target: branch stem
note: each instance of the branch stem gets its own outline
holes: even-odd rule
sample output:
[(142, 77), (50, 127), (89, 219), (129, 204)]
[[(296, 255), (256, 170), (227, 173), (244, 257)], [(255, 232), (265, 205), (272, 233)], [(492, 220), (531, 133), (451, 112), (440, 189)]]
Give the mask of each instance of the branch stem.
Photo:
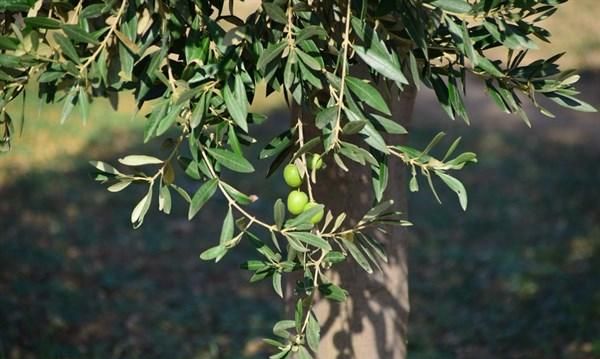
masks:
[(332, 148), (338, 145), (339, 137), (339, 133), (341, 129), (341, 113), (344, 106), (344, 102), (345, 82), (347, 73), (348, 63), (348, 48), (350, 43), (349, 39), (351, 16), (351, 0), (347, 0), (347, 5), (345, 23), (345, 28), (342, 46), (343, 47), (342, 68), (341, 78), (340, 85), (340, 92), (337, 103), (337, 111), (336, 122), (333, 129), (333, 140), (330, 146)]
[(127, 5), (127, 1), (123, 0), (123, 1), (114, 21), (111, 25), (108, 32), (103, 40), (95, 51), (83, 64), (79, 66), (79, 71), (82, 75), (87, 68), (96, 58), (100, 53), (107, 45), (116, 29), (123, 14)]

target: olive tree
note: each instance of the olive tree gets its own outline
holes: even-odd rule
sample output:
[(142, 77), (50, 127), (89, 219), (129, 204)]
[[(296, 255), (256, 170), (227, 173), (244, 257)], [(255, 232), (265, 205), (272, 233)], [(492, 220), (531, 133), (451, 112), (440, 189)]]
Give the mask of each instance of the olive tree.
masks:
[[(452, 119), (470, 120), (463, 101), (467, 91), (467, 76), (483, 83), (490, 99), (502, 111), (519, 115), (530, 126), (522, 101), (530, 102), (546, 116), (553, 116), (538, 100), (544, 98), (577, 111), (595, 111), (591, 106), (577, 99), (573, 85), (579, 78), (574, 71), (561, 71), (556, 63), (561, 55), (533, 61), (524, 60), (537, 41), (548, 41), (550, 35), (540, 22), (555, 13), (562, 0), (266, 0), (242, 16), (233, 0), (130, 0), (60, 1), (6, 0), (0, 3), (0, 137), (3, 150), (8, 150), (18, 114), (7, 112), (7, 105), (35, 88), (41, 102), (62, 104), (61, 122), (77, 109), (86, 122), (91, 102), (98, 97), (109, 98), (115, 105), (121, 92), (134, 93), (138, 112), (144, 106), (144, 142), (159, 139), (170, 153), (162, 159), (148, 154), (128, 154), (116, 165), (92, 160), (97, 180), (108, 185), (108, 191), (119, 192), (134, 184), (148, 191), (132, 208), (130, 221), (139, 228), (152, 205), (168, 215), (174, 200), (187, 202), (190, 221), (217, 192), (226, 200), (220, 235), (199, 257), (217, 262), (244, 240), (252, 243), (257, 253), (242, 266), (252, 273), (251, 282), (271, 280), (274, 293), (290, 303), (288, 316), (273, 325), (273, 336), (265, 341), (274, 347), (272, 358), (404, 358), (408, 307), (403, 226), (411, 225), (405, 213), (406, 194), (427, 186), (439, 202), (436, 186), (446, 186), (455, 193), (462, 209), (467, 209), (467, 191), (455, 173), (477, 160), (475, 153), (458, 151), (460, 138), (444, 142), (442, 132), (421, 148), (409, 147), (406, 142), (415, 95), (422, 86), (433, 90), (442, 109)], [(228, 171), (257, 180), (265, 175), (254, 171), (254, 160), (270, 161), (269, 175), (279, 173), (292, 189), (273, 204), (272, 219), (253, 213), (251, 204), (260, 197), (243, 193), (222, 176)], [(287, 129), (266, 143), (258, 143), (253, 136), (266, 126), (264, 115), (249, 111), (259, 85), (284, 95), (292, 117)], [(248, 147), (261, 146), (259, 159), (249, 159)], [(190, 192), (189, 181), (197, 184)]]

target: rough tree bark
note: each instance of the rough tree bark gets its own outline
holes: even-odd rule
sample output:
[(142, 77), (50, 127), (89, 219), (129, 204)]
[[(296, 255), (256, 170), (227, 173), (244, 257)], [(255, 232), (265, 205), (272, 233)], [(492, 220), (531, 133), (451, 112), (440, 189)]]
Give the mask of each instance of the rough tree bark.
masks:
[[(318, 355), (318, 359), (404, 359), (406, 355), (406, 333), (409, 308), (406, 257), (406, 241), (407, 231), (402, 227), (387, 228), (387, 234), (378, 233), (374, 234), (385, 244), (390, 263), (382, 265), (382, 270), (370, 275), (363, 271), (351, 258), (333, 273), (329, 273), (332, 280), (341, 284), (351, 294), (345, 303), (336, 303), (326, 300), (319, 300), (315, 308), (315, 312), (322, 326), (322, 339)], [(346, 212), (350, 219), (356, 221), (369, 209), (373, 199), (369, 169), (346, 161), (350, 171), (346, 173), (333, 164), (319, 174), (318, 183), (314, 189), (316, 198), (335, 213)], [(394, 200), (396, 208), (406, 213), (407, 175), (405, 167), (398, 161), (392, 160), (390, 164), (390, 179), (385, 198)], [(390, 105), (394, 118), (406, 127), (409, 123), (412, 114), (416, 91), (410, 88), (401, 93), (392, 93)], [(406, 140), (406, 136), (396, 136), (393, 141)]]

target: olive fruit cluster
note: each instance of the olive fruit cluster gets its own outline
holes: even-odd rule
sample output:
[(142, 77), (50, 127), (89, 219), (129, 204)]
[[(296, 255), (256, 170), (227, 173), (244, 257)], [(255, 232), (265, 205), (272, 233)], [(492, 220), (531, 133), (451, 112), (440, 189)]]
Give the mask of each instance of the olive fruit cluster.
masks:
[[(295, 189), (288, 194), (287, 201), (287, 208), (290, 213), (294, 215), (298, 215), (307, 210), (317, 205), (317, 202), (310, 202), (307, 194), (298, 188), (303, 184), (303, 177), (298, 167), (294, 164), (288, 164), (283, 171), (284, 180), (288, 186)], [(308, 168), (317, 170), (322, 167), (323, 162), (321, 156), (317, 154), (313, 154), (308, 162)], [(316, 224), (320, 222), (324, 215), (324, 210), (321, 210), (311, 217), (311, 223)]]

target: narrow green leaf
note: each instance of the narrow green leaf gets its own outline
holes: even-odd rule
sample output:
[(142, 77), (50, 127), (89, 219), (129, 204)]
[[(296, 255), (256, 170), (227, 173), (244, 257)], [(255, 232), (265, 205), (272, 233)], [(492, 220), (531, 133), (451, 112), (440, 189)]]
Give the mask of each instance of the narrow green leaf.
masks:
[(374, 70), (386, 77), (401, 84), (408, 84), (407, 80), (400, 68), (395, 65), (392, 61), (391, 56), (382, 54), (370, 48), (365, 48), (364, 46), (356, 45), (352, 45), (354, 49), (361, 59)]
[(471, 5), (467, 1), (463, 0), (434, 0), (431, 4), (446, 11), (456, 13), (467, 13), (471, 11)]
[(281, 273), (277, 271), (273, 273), (272, 279), (272, 283), (274, 291), (282, 298), (283, 298), (282, 281), (282, 277)]
[(207, 261), (223, 257), (226, 253), (227, 252), (227, 248), (225, 246), (219, 245), (218, 246), (212, 247), (204, 251), (200, 254), (200, 259)]
[(162, 164), (164, 161), (155, 157), (146, 155), (128, 155), (118, 160), (121, 164), (129, 166), (138, 166), (156, 164)]
[(368, 122), (365, 120), (359, 120), (355, 121), (351, 121), (345, 124), (342, 130), (343, 133), (348, 135), (353, 134), (355, 134), (361, 131), (365, 126)]
[(152, 185), (150, 185), (147, 193), (138, 203), (134, 208), (131, 214), (130, 219), (134, 226), (135, 229), (142, 225), (145, 216), (150, 206), (152, 199)]
[(119, 56), (118, 58), (121, 66), (118, 74), (121, 80), (129, 82), (133, 80), (132, 74), (135, 60), (134, 59), (133, 54), (123, 43), (119, 42), (117, 47), (118, 47)]
[(223, 89), (223, 97), (227, 108), (234, 122), (247, 133), (248, 131), (248, 125), (247, 121), (248, 113), (248, 101), (244, 84), (240, 74), (236, 74), (232, 80), (228, 81), (226, 85)]
[(228, 211), (223, 221), (220, 235), (219, 240), (220, 245), (224, 245), (233, 238), (234, 232), (234, 220), (232, 210), (230, 206)]
[(274, 205), (274, 221), (277, 227), (277, 228), (281, 229), (283, 225), (285, 219), (286, 207), (281, 198), (278, 198)]
[(404, 127), (397, 122), (376, 114), (370, 114), (370, 117), (374, 119), (375, 121), (374, 125), (376, 128), (380, 127), (386, 132), (390, 134), (407, 134), (408, 132)]
[(342, 240), (341, 242), (358, 264), (369, 274), (373, 273), (373, 270), (369, 262), (365, 256), (356, 245), (352, 240)]
[(263, 2), (262, 5), (268, 16), (274, 21), (282, 24), (286, 24), (287, 22), (287, 18), (282, 8), (278, 5), (274, 3)]
[(161, 210), (166, 214), (170, 214), (172, 206), (172, 200), (170, 191), (168, 186), (165, 185), (160, 188), (159, 195), (159, 210)]
[(303, 63), (310, 68), (316, 71), (320, 71), (321, 70), (321, 66), (319, 62), (314, 58), (301, 50), (298, 48), (296, 48), (295, 51), (298, 56)]
[(278, 42), (280, 43), (270, 45), (267, 49), (265, 49), (258, 59), (257, 64), (257, 68), (264, 70), (266, 66), (281, 55), (283, 51), (289, 44), (285, 41)]
[(310, 353), (304, 346), (300, 346), (298, 352), (297, 351), (298, 358), (296, 359), (313, 359), (312, 355)]
[(65, 33), (68, 37), (70, 39), (76, 42), (83, 43), (87, 43), (96, 45), (98, 42), (96, 38), (95, 38), (87, 32), (77, 25), (66, 24), (62, 24), (62, 28)]
[(164, 101), (155, 107), (150, 115), (146, 121), (144, 127), (144, 143), (148, 142), (152, 137), (156, 136), (156, 131), (160, 122), (165, 116), (167, 112), (168, 108), (168, 101)]
[(286, 234), (302, 242), (307, 244), (321, 249), (326, 251), (330, 251), (332, 249), (330, 244), (322, 238), (314, 234), (307, 232), (289, 232)]
[(296, 303), (295, 310), (295, 326), (297, 334), (302, 332), (303, 317), (304, 315), (303, 302), (302, 298), (299, 298)]
[(372, 166), (372, 182), (376, 200), (380, 202), (386, 189), (388, 185), (389, 179), (389, 170), (386, 158), (385, 158), (376, 166)]
[(89, 116), (89, 112), (90, 104), (88, 95), (86, 91), (83, 87), (80, 87), (79, 90), (78, 102), (79, 104), (81, 117), (84, 124), (86, 123)]
[[(368, 123), (364, 126), (360, 133), (366, 136), (365, 142), (375, 149), (379, 151), (387, 154), (389, 151), (385, 142), (383, 138), (380, 133), (376, 130), (372, 124)], [(344, 108), (344, 112), (346, 115), (349, 121), (358, 121), (363, 120), (363, 118), (348, 108)]]
[(321, 284), (318, 288), (321, 293), (328, 299), (340, 302), (344, 302), (347, 298), (347, 291), (332, 283), (325, 284)]
[(420, 90), (420, 78), (418, 66), (417, 61), (412, 51), (409, 51), (409, 65), (413, 82), (413, 83), (417, 88), (417, 90)]
[(112, 185), (107, 188), (108, 191), (111, 192), (116, 193), (114, 192), (119, 192), (128, 187), (132, 182), (131, 180), (125, 180), (116, 183)]
[(5, 36), (0, 36), (0, 49), (6, 50), (10, 50), (12, 51), (17, 50), (20, 41), (16, 38)]
[(318, 349), (320, 341), (320, 326), (317, 319), (314, 314), (310, 311), (306, 331), (306, 336), (307, 342), (309, 346), (314, 352), (318, 352)]
[(253, 198), (241, 192), (235, 188), (226, 183), (222, 183), (222, 185), (226, 192), (238, 203), (244, 205), (251, 204), (249, 203), (255, 202)]
[(298, 33), (295, 40), (299, 43), (303, 41), (312, 37), (316, 36), (320, 38), (326, 38), (327, 36), (327, 31), (321, 27), (320, 26), (312, 25), (307, 25), (309, 26), (304, 26)]
[(156, 128), (156, 135), (159, 136), (163, 134), (172, 127), (179, 115), (185, 104), (186, 103), (181, 103), (177, 105), (170, 106), (164, 117), (158, 119), (158, 122)]
[(304, 224), (310, 224), (310, 219), (316, 214), (322, 210), (324, 210), (324, 205), (318, 205), (311, 207), (300, 214), (294, 218), (290, 219), (286, 221), (284, 227), (287, 228), (296, 228)]
[(206, 111), (211, 97), (210, 92), (205, 92), (200, 95), (200, 97), (196, 103), (190, 120), (190, 127), (194, 128), (198, 127), (202, 122), (205, 116)]
[(489, 74), (496, 77), (503, 77), (505, 76), (492, 61), (484, 57), (479, 57), (477, 64), (477, 67), (483, 70)]
[(304, 145), (299, 148), (295, 153), (292, 159), (292, 162), (296, 159), (305, 154), (311, 151), (316, 148), (317, 145), (321, 143), (321, 141), (320, 137), (314, 137), (304, 143)]
[(459, 144), (461, 140), (461, 137), (458, 137), (452, 144), (448, 149), (441, 161), (443, 162), (451, 156), (456, 149)]
[(587, 103), (574, 97), (563, 94), (561, 94), (554, 92), (543, 93), (545, 96), (559, 105), (568, 108), (578, 111), (585, 112), (598, 112), (594, 107)]
[(237, 135), (235, 131), (235, 130), (234, 126), (230, 125), (229, 124), (228, 129), (227, 142), (233, 151), (237, 154), (241, 156), (243, 156), (243, 152)]
[(466, 189), (462, 183), (457, 179), (449, 175), (439, 171), (435, 171), (436, 175), (445, 182), (448, 187), (457, 194), (462, 209), (466, 211), (468, 202)]
[(206, 148), (207, 152), (218, 162), (222, 165), (236, 172), (245, 173), (249, 173), (254, 172), (254, 168), (248, 160), (241, 156), (233, 152), (224, 149), (216, 148)]
[(121, 174), (117, 169), (110, 165), (104, 162), (100, 161), (89, 161), (90, 165), (91, 165), (100, 171), (106, 173), (117, 175)]
[(295, 321), (293, 320), (283, 320), (278, 322), (274, 325), (272, 330), (274, 335), (284, 338), (288, 338), (290, 334), (289, 334), (288, 330), (294, 328), (295, 326)]
[(367, 82), (361, 80), (357, 78), (350, 76), (346, 76), (346, 83), (351, 92), (357, 97), (358, 101), (365, 102), (371, 107), (387, 115), (391, 115), (390, 110), (386, 102), (382, 96), (376, 88)]
[(27, 26), (35, 29), (39, 28), (50, 29), (59, 29), (62, 23), (57, 20), (51, 18), (45, 17), (25, 17), (23, 20)]
[(307, 252), (308, 250), (299, 240), (291, 236), (287, 236), (287, 234), (285, 237), (287, 240), (291, 248), (298, 252)]
[(272, 139), (259, 154), (259, 158), (263, 159), (278, 155), (287, 148), (289, 147), (292, 141), (292, 132), (289, 130), (287, 130)]
[(361, 232), (358, 232), (358, 240), (362, 243), (369, 246), (374, 253), (382, 260), (386, 263), (388, 263), (388, 258), (383, 245), (368, 235)]
[(203, 184), (196, 192), (192, 198), (189, 208), (188, 215), (188, 220), (192, 219), (204, 205), (214, 194), (217, 188), (218, 184), (218, 179), (210, 179)]
[(334, 264), (340, 263), (346, 259), (346, 257), (342, 252), (336, 251), (330, 251), (325, 257), (325, 261)]
[(65, 124), (64, 123), (71, 113), (76, 104), (79, 91), (78, 90), (77, 86), (73, 86), (69, 91), (64, 101), (61, 115), (60, 122), (61, 124)]
[(335, 120), (337, 115), (337, 109), (339, 109), (335, 106), (333, 106), (324, 109), (317, 113), (316, 118), (315, 124), (317, 128), (322, 129), (326, 126), (334, 123)]

